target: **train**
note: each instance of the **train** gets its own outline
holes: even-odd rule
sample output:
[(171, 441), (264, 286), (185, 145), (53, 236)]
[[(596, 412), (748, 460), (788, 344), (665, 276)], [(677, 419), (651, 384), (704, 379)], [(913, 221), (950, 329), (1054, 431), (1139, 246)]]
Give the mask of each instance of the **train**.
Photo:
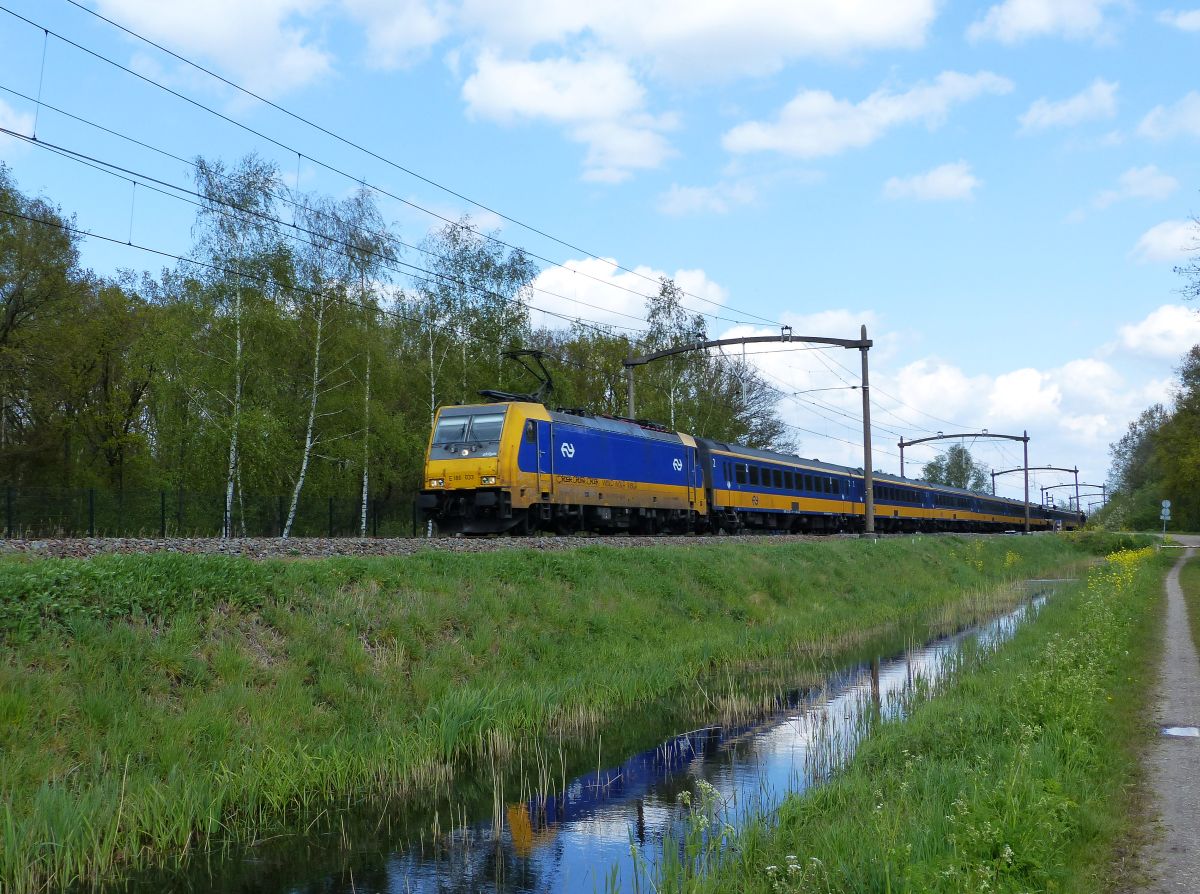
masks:
[[(678, 432), (656, 423), (576, 410), (550, 409), (542, 402), (518, 399), (440, 407), (434, 420), (424, 464), (424, 481), (416, 503), (423, 518), (436, 533), (474, 535), (591, 532), (601, 534), (771, 533), (826, 534), (863, 532), (865, 515), (863, 470)], [(876, 472), (872, 475), (876, 533), (939, 532), (1000, 532), (1025, 529), (1025, 502)], [(1032, 504), (1029, 508), (1030, 531), (1077, 529), (1085, 520), (1081, 513)]]

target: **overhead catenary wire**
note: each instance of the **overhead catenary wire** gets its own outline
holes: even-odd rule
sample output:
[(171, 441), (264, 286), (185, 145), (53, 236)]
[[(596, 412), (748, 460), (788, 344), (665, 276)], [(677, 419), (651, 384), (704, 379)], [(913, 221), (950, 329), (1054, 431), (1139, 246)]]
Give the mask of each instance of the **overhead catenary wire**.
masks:
[[(186, 264), (265, 285), (271, 281), (266, 277), (257, 277), (244, 269), (209, 263), (145, 245), (108, 236), (58, 222), (35, 217), (0, 208), (0, 214), (55, 229), (84, 238), (94, 239)], [(379, 305), (366, 304), (346, 297), (344, 303), (368, 312), (376, 311), (390, 317), (441, 331), (449, 335), (460, 337), (464, 335), (472, 340), (495, 347), (506, 348), (510, 346), (495, 339), (473, 333), (464, 326), (441, 324), (414, 314), (408, 314)], [(618, 376), (613, 370), (606, 370), (563, 357), (546, 354), (556, 361), (585, 371), (597, 373), (609, 377)], [(318, 291), (291, 283), (287, 288), (292, 291), (315, 297), (325, 297)]]
[[(384, 257), (380, 253), (330, 237), (264, 213), (240, 208), (193, 190), (42, 140), (35, 141), (25, 135), (0, 125), (0, 132), (98, 171), (143, 187), (163, 196), (203, 209), (205, 202), (213, 202), (230, 208), (237, 214), (248, 215), (280, 226), (279, 236), (315, 247), (313, 241), (300, 239), (295, 233), (302, 233), (378, 258)], [(399, 275), (415, 278), (421, 275), (440, 278), (491, 297), (501, 297), (513, 304), (513, 299), (485, 289), (475, 284), (390, 257), (391, 264), (383, 263), (381, 267)], [(531, 310), (590, 328), (608, 335), (612, 329), (621, 329), (644, 336), (645, 330), (560, 313), (528, 303), (525, 307)], [(598, 310), (607, 309), (530, 285), (531, 291)], [(399, 245), (431, 255), (436, 253), (387, 235), (362, 231), (378, 237), (385, 237)], [(617, 314), (635, 319), (632, 315), (611, 311)], [(410, 269), (400, 271), (393, 263)], [(131, 218), (130, 239), (133, 235)]]
[[(70, 4), (191, 67), (303, 124), (368, 156), (465, 202), (530, 232), (548, 239), (565, 248), (583, 254), (592, 259), (609, 263), (613, 268), (652, 282), (656, 281), (634, 269), (628, 268), (484, 204), (356, 142), (245, 87), (111, 19), (75, 0), (66, 0)], [(718, 302), (684, 291), (685, 295), (714, 306), (726, 307)], [(744, 310), (738, 311), (774, 325), (777, 321)]]
[[(113, 59), (104, 54), (40, 24), (0, 4), (1, 11), (54, 38), (229, 124), (273, 145), (289, 154), (305, 158), (328, 171), (450, 225), (463, 225), (431, 209), (356, 176), (333, 164), (316, 157), (314, 153), (305, 152), (242, 122)], [(458, 194), (354, 143), (270, 102), (274, 108), (397, 169), (413, 175), (470, 203), (532, 232), (536, 232), (564, 246), (629, 274), (658, 284), (653, 278), (549, 235)], [(466, 227), (476, 235), (510, 249), (523, 251), (531, 257), (546, 264), (568, 270), (602, 284), (649, 300), (651, 296), (616, 282), (581, 271), (515, 245), (485, 231)], [(203, 72), (256, 99), (269, 103), (250, 91), (200, 66), (109, 20), (104, 19), (132, 36), (166, 52)], [(778, 321), (719, 303), (681, 289), (684, 296), (776, 325)], [(713, 319), (736, 324), (748, 324), (749, 320), (737, 319), (697, 309), (696, 312)]]
[[(48, 148), (60, 154), (134, 176), (177, 191), (200, 197), (206, 201), (215, 201), (187, 187), (183, 187), (83, 153), (0, 126), (0, 132), (39, 147)], [(190, 160), (117, 132), (46, 103), (48, 109), (114, 136), (128, 141), (199, 171), (200, 165), (194, 160)], [(553, 292), (542, 287), (528, 286), (531, 290), (555, 298), (643, 323), (647, 322), (644, 318), (621, 311), (603, 307)], [(355, 231), (374, 237), (386, 239), (390, 242), (427, 255), (436, 256), (436, 252), (414, 243), (410, 243), (390, 233), (382, 233), (354, 226)], [(617, 328), (632, 332), (645, 333), (645, 328), (639, 329), (614, 323), (605, 323), (580, 317), (579, 321)], [(267, 194), (297, 211), (303, 204), (276, 192), (268, 190)], [(255, 212), (238, 209), (242, 213), (248, 213), (297, 230), (296, 221), (287, 222)], [(0, 90), (24, 99), (30, 99), (24, 94), (0, 83)], [(232, 178), (225, 176), (219, 178), (228, 183)], [(578, 273), (568, 268), (563, 268), (573, 273)]]

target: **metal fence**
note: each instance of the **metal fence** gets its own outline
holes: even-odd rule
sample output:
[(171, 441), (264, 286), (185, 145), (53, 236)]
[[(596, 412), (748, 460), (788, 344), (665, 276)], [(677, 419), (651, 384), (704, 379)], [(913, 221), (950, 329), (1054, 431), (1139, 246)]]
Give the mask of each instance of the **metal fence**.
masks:
[[(174, 490), (104, 490), (8, 486), (0, 485), (0, 521), (6, 538), (57, 537), (221, 537), (226, 525), (225, 494)], [(358, 537), (361, 530), (361, 496), (301, 496), (290, 535), (298, 537)], [(229, 534), (236, 537), (279, 537), (283, 529), (291, 500), (290, 495), (246, 495), (234, 501)], [(366, 534), (371, 537), (415, 537), (418, 518), (413, 494), (368, 499)]]

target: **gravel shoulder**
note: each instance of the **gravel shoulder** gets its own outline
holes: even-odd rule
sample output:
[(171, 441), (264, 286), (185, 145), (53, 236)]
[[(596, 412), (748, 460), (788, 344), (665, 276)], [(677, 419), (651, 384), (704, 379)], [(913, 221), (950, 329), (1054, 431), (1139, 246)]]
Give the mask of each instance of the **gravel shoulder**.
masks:
[[(448, 552), (495, 552), (501, 550), (575, 550), (588, 546), (636, 547), (659, 546), (715, 546), (729, 544), (794, 544), (835, 540), (859, 540), (859, 534), (683, 534), (660, 536), (596, 535), (576, 534), (561, 536), (546, 535), (487, 538), (279, 538), (166, 538), (47, 538), (23, 540), (0, 540), (0, 558), (14, 554), (47, 558), (86, 558), (111, 553), (140, 553), (167, 552), (237, 556), (255, 559), (290, 558), (324, 558), (332, 556), (410, 556), (414, 553), (429, 550)], [(990, 538), (1003, 535), (949, 533), (945, 534), (875, 534), (877, 540), (947, 536), (951, 538)]]
[[(473, 553), (513, 549), (564, 550), (593, 546), (630, 547), (675, 546), (708, 546), (736, 543), (777, 543), (818, 542), (836, 539), (860, 539), (857, 534), (813, 535), (748, 535), (608, 536), (549, 536), (470, 538), (291, 538), (285, 541), (278, 538), (57, 538), (0, 540), (0, 556), (19, 554), (39, 557), (86, 558), (94, 555), (168, 552), (190, 554), (221, 554), (255, 558), (320, 558), (336, 556), (404, 556), (427, 550)], [(924, 534), (915, 536), (991, 537), (985, 534)], [(915, 535), (877, 535), (880, 539)]]
[[(1161, 825), (1161, 834), (1149, 845), (1146, 863), (1151, 880), (1148, 890), (1155, 892), (1200, 892), (1200, 739), (1159, 736), (1153, 742), (1146, 759), (1150, 791)], [(1180, 571), (1196, 551), (1190, 547), (1174, 566), (1166, 580), (1167, 606), (1158, 704), (1155, 708), (1155, 723), (1159, 728), (1200, 725), (1200, 660), (1188, 620), (1187, 609), (1180, 583)], [(1189, 547), (1200, 546), (1200, 536), (1178, 536), (1179, 540)]]

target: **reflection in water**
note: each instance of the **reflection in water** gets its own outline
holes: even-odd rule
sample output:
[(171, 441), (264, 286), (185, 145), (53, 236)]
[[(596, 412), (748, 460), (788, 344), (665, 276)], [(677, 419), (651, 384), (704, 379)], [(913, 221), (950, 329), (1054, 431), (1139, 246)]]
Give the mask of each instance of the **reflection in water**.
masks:
[(505, 803), (498, 792), (491, 818), (458, 817), (451, 830), (430, 839), (428, 823), (419, 834), (409, 820), (375, 816), (375, 833), (349, 836), (351, 850), (336, 836), (302, 838), (273, 858), (267, 849), (252, 849), (176, 876), (148, 875), (129, 880), (126, 890), (158, 890), (185, 885), (192, 890), (307, 892), (432, 892), (443, 893), (633, 890), (635, 874), (652, 871), (666, 841), (677, 842), (685, 836), (685, 819), (678, 805), (680, 792), (692, 790), (700, 779), (711, 784), (724, 804), (722, 819), (736, 826), (771, 809), (785, 794), (804, 790), (823, 779), (851, 754), (873, 717), (896, 716), (915, 688), (938, 682), (968, 643), (988, 650), (1009, 637), (1029, 612), (1045, 599), (1041, 597), (980, 628), (944, 638), (890, 659), (876, 659), (829, 675), (821, 687), (792, 692), (771, 715), (743, 725), (706, 727), (676, 736), (613, 767), (600, 768), (555, 786), (556, 794), (533, 794), (520, 801)]

